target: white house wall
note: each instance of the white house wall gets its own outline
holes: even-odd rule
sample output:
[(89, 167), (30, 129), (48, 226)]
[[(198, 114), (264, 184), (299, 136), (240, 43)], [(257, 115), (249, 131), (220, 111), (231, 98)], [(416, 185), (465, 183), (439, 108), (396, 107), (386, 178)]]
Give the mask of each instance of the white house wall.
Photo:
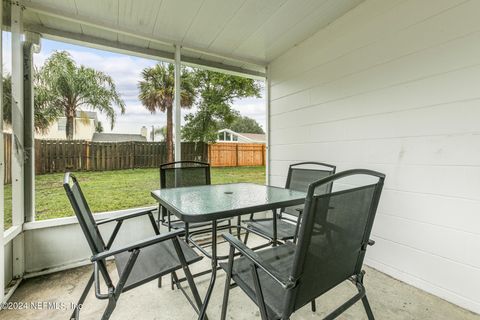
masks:
[[(79, 118), (75, 118), (74, 128), (74, 133), (73, 138), (77, 140), (84, 140), (91, 141), (94, 133), (95, 133), (95, 121), (92, 119), (88, 119), (88, 123), (84, 120)], [(54, 122), (48, 129), (45, 134), (36, 134), (36, 139), (57, 139), (62, 140), (66, 139), (66, 130), (59, 130), (58, 126), (58, 122)], [(64, 117), (60, 119), (65, 119)]]
[(270, 180), (273, 185), (284, 185), (288, 164), (300, 161), (313, 160), (336, 164), (339, 172), (349, 168), (368, 168), (383, 172), (388, 176), (373, 232), (376, 245), (369, 249), (366, 262), (375, 268), (480, 314), (480, 165), (480, 18), (480, 1), (444, 0), (403, 1), (397, 0), (368, 0), (277, 59), (269, 67), (271, 87), (270, 133), (271, 137)]

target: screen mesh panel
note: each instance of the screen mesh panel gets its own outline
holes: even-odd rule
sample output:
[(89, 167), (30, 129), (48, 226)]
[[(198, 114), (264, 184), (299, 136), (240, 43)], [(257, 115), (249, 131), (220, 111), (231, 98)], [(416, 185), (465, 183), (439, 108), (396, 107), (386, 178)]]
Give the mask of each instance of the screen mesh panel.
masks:
[(182, 168), (171, 168), (165, 170), (165, 188), (170, 188), (191, 186), (206, 185), (207, 183), (207, 177), (206, 168), (200, 167), (184, 167)]
[[(160, 166), (160, 188), (171, 188), (195, 186), (206, 185), (210, 185), (210, 168), (208, 164), (193, 162), (178, 162), (176, 163), (166, 164)], [(167, 215), (167, 211), (165, 208), (161, 208), (162, 218), (164, 220)]]
[(182, 163), (178, 164), (165, 165), (160, 167), (161, 173), (161, 188), (170, 188), (205, 185), (210, 184), (210, 172), (208, 164), (194, 163)]
[[(334, 172), (330, 170), (302, 169), (300, 168), (290, 168), (290, 179), (288, 185), (285, 187), (296, 191), (307, 192), (309, 185), (314, 182), (329, 176)], [(293, 215), (298, 216), (298, 209), (303, 209), (303, 205), (296, 206), (285, 208), (281, 211)], [(316, 192), (319, 194), (324, 194), (330, 191), (327, 186), (320, 186)]]

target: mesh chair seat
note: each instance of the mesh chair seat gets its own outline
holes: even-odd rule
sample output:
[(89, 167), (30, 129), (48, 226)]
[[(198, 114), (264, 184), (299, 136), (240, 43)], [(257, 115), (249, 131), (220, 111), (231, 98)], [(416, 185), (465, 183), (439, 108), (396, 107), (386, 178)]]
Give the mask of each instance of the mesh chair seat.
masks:
[[(182, 268), (181, 264), (179, 260), (172, 241), (168, 240), (145, 248), (141, 250), (136, 262), (128, 278), (123, 291), (129, 290), (145, 283)], [(188, 265), (196, 262), (202, 259), (203, 257), (199, 255), (183, 241), (179, 241), (186, 260)], [(119, 276), (121, 275), (126, 266), (131, 254), (130, 252), (123, 252), (115, 255), (115, 262)]]
[[(247, 222), (247, 229), (251, 230), (255, 233), (259, 233), (269, 238), (273, 238), (273, 219), (258, 219)], [(277, 219), (277, 239), (282, 240), (286, 240), (294, 238), (296, 230), (296, 225), (292, 223), (287, 222), (281, 219)]]
[[(269, 319), (280, 319), (285, 306), (284, 302), (287, 291), (278, 283), (262, 270), (258, 269), (258, 273), (264, 299)], [(266, 261), (280, 274), (285, 275), (290, 275), (293, 267), (293, 258), (295, 251), (296, 245), (291, 243), (269, 248), (258, 252), (262, 257)], [(233, 264), (232, 277), (235, 282), (253, 301), (257, 301), (255, 292), (254, 281), (252, 276), (251, 261), (244, 257), (236, 258)], [(226, 272), (228, 263), (221, 263), (220, 265)]]

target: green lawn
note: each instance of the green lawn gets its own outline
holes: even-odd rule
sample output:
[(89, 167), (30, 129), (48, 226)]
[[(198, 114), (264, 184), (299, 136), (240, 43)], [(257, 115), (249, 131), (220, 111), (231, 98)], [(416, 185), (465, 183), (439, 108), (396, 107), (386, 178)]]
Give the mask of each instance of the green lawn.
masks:
[[(96, 172), (82, 172), (76, 173), (86, 197), (93, 212), (100, 212), (146, 206), (155, 204), (155, 200), (150, 196), (150, 191), (159, 188), (159, 169), (136, 169), (134, 170), (127, 170)], [(41, 220), (71, 216), (73, 213), (62, 185), (63, 173), (42, 175), (36, 177), (36, 220)], [(265, 184), (265, 167), (257, 167), (212, 168), (212, 183), (216, 184), (240, 182), (251, 182)], [(5, 185), (5, 230), (11, 225), (11, 185)]]

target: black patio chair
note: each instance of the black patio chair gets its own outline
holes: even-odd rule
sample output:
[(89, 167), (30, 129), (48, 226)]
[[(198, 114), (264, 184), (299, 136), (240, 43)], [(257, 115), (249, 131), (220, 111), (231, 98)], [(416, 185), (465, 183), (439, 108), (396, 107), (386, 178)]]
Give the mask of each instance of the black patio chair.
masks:
[[(77, 180), (71, 173), (65, 173), (63, 185), (92, 253), (91, 259), (94, 269), (70, 319), (79, 319), (80, 308), (93, 284), (95, 284), (95, 294), (98, 299), (108, 300), (108, 304), (101, 319), (107, 320), (115, 308), (120, 295), (122, 293), (165, 275), (171, 273), (176, 280), (175, 270), (183, 269), (193, 295), (195, 304), (182, 287), (180, 283), (176, 281), (177, 288), (181, 289), (194, 309), (197, 313), (201, 306), (201, 301), (188, 265), (203, 259), (180, 238), (184, 230), (160, 234), (152, 210), (145, 210), (131, 213), (118, 217), (96, 221), (93, 216)], [(148, 216), (153, 228), (153, 236), (144, 240), (132, 243), (128, 245), (112, 249), (111, 247), (124, 221), (143, 216)], [(107, 270), (106, 262), (109, 257), (113, 259), (120, 278), (115, 286)], [(107, 243), (105, 243), (98, 226), (108, 223), (116, 223), (112, 233)], [(100, 287), (101, 277), (107, 287), (107, 292), (102, 293)]]
[[(183, 161), (177, 161), (160, 165), (160, 189), (207, 185), (211, 185), (211, 180), (210, 167), (209, 163), (185, 160)], [(172, 215), (165, 208), (159, 207), (160, 219), (163, 225), (167, 227), (169, 231), (172, 229), (185, 228), (187, 231), (191, 226), (192, 228), (205, 226), (209, 223), (190, 225), (186, 225), (183, 221), (176, 219), (172, 219)]]
[[(297, 244), (290, 242), (260, 251), (254, 252), (234, 236), (229, 234), (223, 236), (230, 244), (229, 258), (228, 263), (220, 264), (227, 273), (221, 319), (225, 320), (231, 279), (259, 306), (261, 319), (288, 319), (297, 310), (344, 281), (351, 280), (359, 292), (328, 315), (325, 319), (334, 319), (359, 300), (363, 303), (368, 319), (373, 320), (374, 316), (368, 302), (363, 282), (364, 274), (362, 267), (367, 247), (375, 243), (369, 239), (383, 185), (385, 176), (375, 171), (357, 169), (342, 172), (312, 183), (308, 189), (303, 218), (301, 224)], [(316, 194), (316, 188), (326, 186), (332, 191), (326, 194)], [(234, 260), (235, 250), (239, 251), (240, 257)], [(359, 179), (368, 180), (359, 186)]]
[[(246, 221), (247, 225), (244, 243), (247, 244), (249, 232), (251, 232), (273, 242), (280, 240), (285, 241), (291, 239), (295, 242), (297, 239), (299, 224), (303, 210), (303, 205), (291, 207), (282, 208), (278, 214), (271, 218), (259, 219), (255, 219), (253, 214), (250, 215), (250, 219)], [(289, 168), (285, 188), (297, 191), (307, 192), (309, 185), (313, 182), (329, 176), (335, 173), (336, 167), (333, 165), (317, 162), (303, 162), (290, 165)], [(274, 227), (274, 218), (276, 218), (276, 230)], [(323, 193), (330, 192), (326, 188)]]
[[(211, 185), (210, 164), (208, 163), (185, 160), (175, 162), (162, 164), (160, 167), (160, 189), (195, 186), (206, 185)], [(169, 230), (182, 228), (185, 229), (187, 241), (190, 237), (190, 231), (196, 235), (203, 233), (211, 232), (211, 222), (201, 223), (186, 223), (177, 219), (172, 219), (171, 213), (165, 208), (159, 207), (160, 216), (160, 220)], [(227, 220), (222, 220), (227, 224), (219, 228), (231, 228), (231, 223), (229, 219)]]

